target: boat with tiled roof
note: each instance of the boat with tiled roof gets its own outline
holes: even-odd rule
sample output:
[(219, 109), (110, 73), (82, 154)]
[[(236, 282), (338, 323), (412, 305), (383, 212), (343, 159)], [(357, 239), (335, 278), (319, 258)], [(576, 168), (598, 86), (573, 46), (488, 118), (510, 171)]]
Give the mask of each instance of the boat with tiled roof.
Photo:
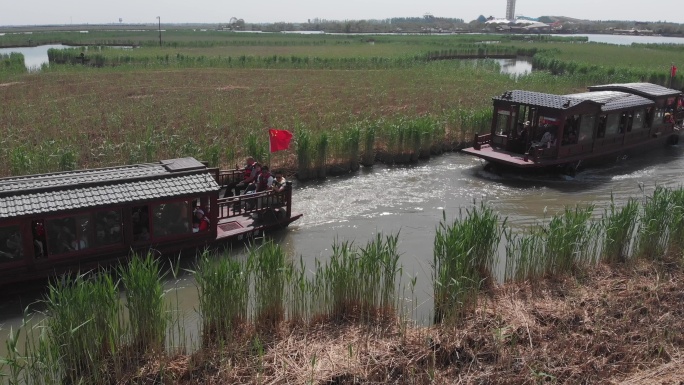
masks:
[(609, 159), (622, 158), (626, 155), (642, 152), (647, 149), (667, 143), (673, 144), (678, 142), (680, 132), (677, 123), (681, 117), (682, 95), (680, 91), (649, 83), (625, 83), (591, 86), (588, 92), (564, 95), (558, 95), (520, 90), (508, 91), (499, 96), (493, 98), (494, 110), (490, 133), (475, 136), (473, 146), (463, 151), (488, 161), (487, 167), (498, 166), (515, 169), (558, 169), (571, 174), (581, 165), (602, 163)]
[[(291, 211), (291, 187), (288, 183), (282, 192), (268, 191), (228, 198), (221, 198), (222, 187), (242, 178), (242, 171), (211, 168), (193, 158), (180, 158), (153, 163), (5, 178), (0, 178), (0, 285), (104, 265), (129, 256), (134, 251), (146, 252), (151, 249), (164, 253), (214, 245), (222, 242), (247, 239), (273, 229), (285, 227), (303, 215)], [(201, 210), (208, 225), (204, 231), (198, 231), (196, 210)]]

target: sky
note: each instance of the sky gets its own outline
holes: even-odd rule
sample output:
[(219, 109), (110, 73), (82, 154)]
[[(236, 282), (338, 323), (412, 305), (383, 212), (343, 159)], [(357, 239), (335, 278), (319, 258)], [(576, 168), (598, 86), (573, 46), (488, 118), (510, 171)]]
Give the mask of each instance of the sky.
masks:
[[(27, 2), (16, 0), (0, 0), (0, 25), (89, 24), (119, 23), (120, 17), (124, 23), (157, 23), (158, 15), (162, 23), (224, 23), (235, 17), (248, 23), (301, 22), (316, 18), (330, 20), (385, 19), (395, 17), (411, 17), (422, 16), (427, 13), (437, 17), (459, 18), (470, 21), (481, 15), (499, 17), (505, 17), (507, 0), (424, 0), (420, 1), (396, 0), (346, 0), (342, 1), (318, 0), (121, 0), (100, 1), (95, 0), (31, 0)], [(684, 3), (680, 0), (516, 0), (516, 14), (532, 17), (545, 16), (562, 16), (593, 20), (623, 20), (684, 22)]]

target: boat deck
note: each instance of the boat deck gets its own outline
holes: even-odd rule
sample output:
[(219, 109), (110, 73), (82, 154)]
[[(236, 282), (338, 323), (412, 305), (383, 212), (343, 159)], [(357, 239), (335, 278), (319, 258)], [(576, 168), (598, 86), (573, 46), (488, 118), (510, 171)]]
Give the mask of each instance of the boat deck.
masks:
[(469, 148), (462, 150), (465, 153), (479, 157), (483, 159), (497, 163), (508, 164), (516, 167), (525, 168), (530, 168), (539, 167), (539, 163), (536, 163), (529, 160), (525, 161), (524, 155), (492, 148), (490, 145), (483, 145), (479, 151), (473, 148)]
[(302, 217), (301, 213), (293, 212), (291, 216), (287, 217), (281, 214), (279, 209), (274, 209), (257, 213), (241, 214), (243, 215), (235, 214), (227, 218), (219, 219), (217, 227), (217, 241), (223, 241), (231, 239), (241, 240), (254, 235), (259, 236), (265, 231), (284, 227), (297, 220)]

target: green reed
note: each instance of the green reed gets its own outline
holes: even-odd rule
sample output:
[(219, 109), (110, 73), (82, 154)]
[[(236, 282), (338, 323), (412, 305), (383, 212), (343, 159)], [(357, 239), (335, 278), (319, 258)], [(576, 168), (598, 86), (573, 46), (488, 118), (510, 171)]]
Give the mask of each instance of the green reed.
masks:
[(396, 313), (397, 305), (396, 288), (399, 271), (398, 264), (399, 255), (397, 251), (398, 234), (384, 237), (379, 233), (363, 247), (358, 247), (350, 242), (335, 242), (332, 247), (332, 254), (326, 265), (316, 261), (315, 275), (310, 285), (312, 298), (312, 318), (317, 319), (322, 317), (333, 320), (357, 320), (368, 322)]
[(671, 215), (669, 231), (669, 243), (668, 248), (681, 254), (684, 247), (684, 187), (680, 187), (672, 191), (670, 198), (671, 198)]
[(656, 260), (660, 259), (664, 256), (669, 240), (669, 230), (672, 217), (672, 190), (665, 188), (661, 186), (657, 186), (651, 197), (647, 197), (642, 205), (643, 209), (636, 243), (637, 255), (650, 260)]
[(368, 167), (373, 165), (375, 161), (376, 151), (375, 145), (376, 139), (376, 133), (378, 125), (378, 122), (374, 121), (369, 121), (367, 120), (362, 123), (363, 125), (363, 154), (361, 162), (364, 166)]
[(542, 278), (544, 273), (542, 259), (544, 252), (545, 239), (542, 231), (527, 231), (522, 234), (514, 234), (511, 229), (506, 229), (504, 233), (506, 241), (505, 245), (506, 251), (506, 257), (504, 277), (504, 282), (520, 282), (528, 280), (533, 281)]
[(199, 313), (202, 320), (202, 340), (203, 346), (207, 346), (228, 341), (236, 330), (244, 323), (248, 322), (248, 304), (250, 275), (245, 263), (228, 258), (210, 258), (208, 252), (204, 251), (197, 263), (194, 275), (198, 291)]
[(129, 264), (123, 265), (118, 268), (126, 295), (126, 305), (129, 315), (129, 320), (132, 336), (132, 344), (136, 349), (138, 353), (153, 351), (162, 351), (165, 346), (165, 338), (168, 324), (170, 319), (164, 300), (164, 293), (162, 282), (164, 275), (161, 271), (160, 263), (150, 252), (143, 256), (134, 255)]
[(459, 217), (450, 224), (446, 220), (445, 212), (436, 232), (434, 243), (433, 276), (434, 305), (435, 309), (434, 323), (455, 322), (462, 318), (467, 312), (475, 306), (479, 292), (484, 286), (493, 284), (492, 271), (502, 233), (502, 229), (505, 225), (505, 219), (503, 225), (499, 224), (499, 216), (490, 208), (481, 203), (480, 205), (459, 213)]
[(543, 263), (543, 269), (546, 274), (559, 274), (570, 273), (584, 263), (592, 260), (597, 257), (590, 252), (595, 244), (594, 240), (598, 231), (597, 224), (591, 221), (594, 206), (590, 205), (586, 207), (565, 208), (561, 214), (554, 215), (546, 226), (542, 227), (546, 240)]
[(301, 126), (297, 126), (295, 130), (295, 137), (298, 171), (298, 178), (305, 180), (308, 179), (313, 160), (312, 147), (313, 149), (311, 132)]
[(287, 270), (291, 267), (281, 246), (276, 244), (272, 241), (266, 241), (258, 245), (249, 246), (248, 269), (253, 276), (254, 296), (254, 322), (259, 330), (275, 330), (284, 319), (286, 313), (285, 309)]
[(319, 178), (325, 178), (327, 174), (327, 162), (329, 151), (330, 143), (329, 136), (327, 132), (320, 132), (316, 137), (314, 142), (315, 154), (314, 165), (315, 163), (315, 175)]
[(601, 225), (603, 228), (602, 260), (608, 263), (625, 262), (630, 258), (630, 253), (632, 249), (636, 226), (638, 225), (640, 204), (634, 199), (628, 199), (627, 203), (622, 207), (618, 208), (611, 194), (611, 203), (609, 208), (605, 210)]
[(120, 338), (124, 331), (120, 322), (120, 311), (118, 289), (110, 275), (102, 274), (89, 279), (84, 275), (79, 275), (74, 278), (63, 277), (50, 284), (45, 302), (47, 317), (46, 327), (51, 348), (56, 349), (60, 366), (69, 382), (78, 383), (86, 379), (93, 382), (105, 381), (110, 372), (106, 367), (109, 357), (116, 357), (122, 345)]

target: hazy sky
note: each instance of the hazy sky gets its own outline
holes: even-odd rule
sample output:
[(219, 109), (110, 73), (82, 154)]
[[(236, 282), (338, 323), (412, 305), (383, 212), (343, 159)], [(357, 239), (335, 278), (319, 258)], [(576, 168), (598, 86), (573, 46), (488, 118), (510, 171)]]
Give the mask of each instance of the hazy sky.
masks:
[[(507, 1), (503, 0), (424, 0), (420, 1), (396, 0), (352, 0), (336, 1), (314, 0), (169, 0), (162, 1), (138, 0), (31, 0), (26, 2), (18, 0), (0, 0), (0, 25), (74, 24), (87, 23), (118, 23), (120, 17), (126, 23), (157, 23), (156, 17), (160, 16), (162, 23), (202, 22), (211, 23), (226, 22), (232, 17), (243, 18), (247, 23), (270, 22), (303, 22), (316, 18), (334, 20), (384, 19), (394, 17), (414, 17), (430, 13), (435, 16), (461, 18), (467, 21), (473, 20), (481, 14), (487, 16), (504, 17)], [(680, 0), (560, 0), (517, 0), (516, 14), (534, 17), (545, 15), (553, 15), (595, 20), (617, 20), (666, 21), (684, 23), (684, 3)]]

